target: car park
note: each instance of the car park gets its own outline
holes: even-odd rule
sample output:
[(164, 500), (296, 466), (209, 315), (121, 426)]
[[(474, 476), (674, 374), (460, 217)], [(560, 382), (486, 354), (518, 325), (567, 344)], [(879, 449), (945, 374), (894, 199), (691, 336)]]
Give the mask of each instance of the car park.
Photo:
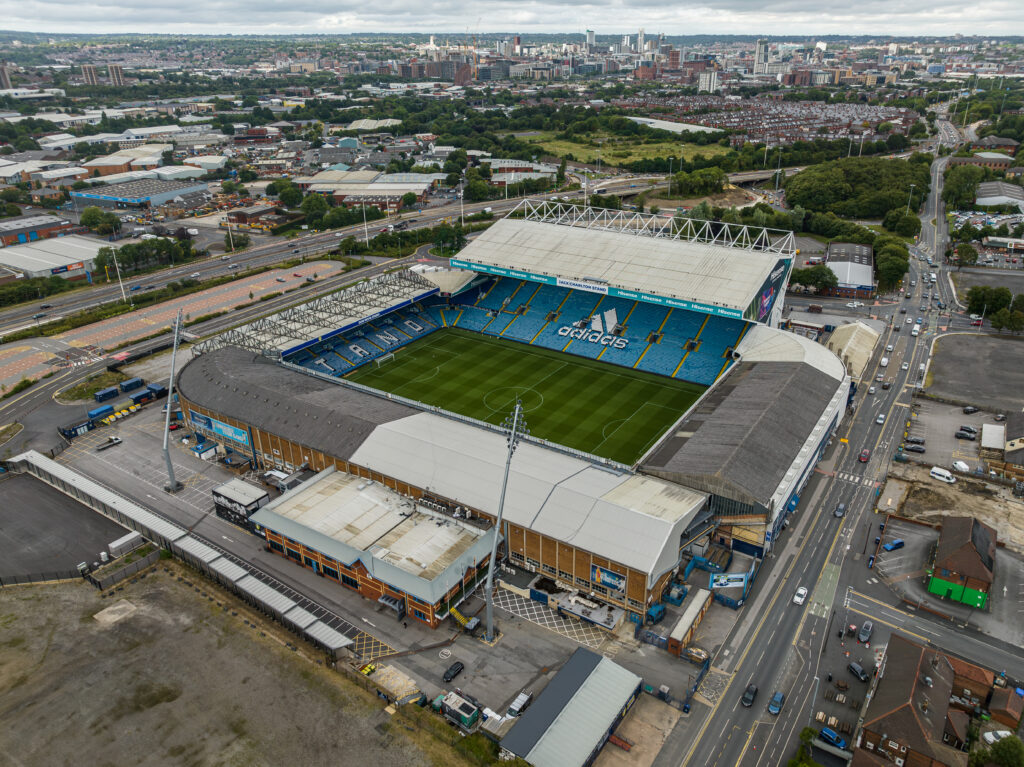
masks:
[(868, 675), (862, 666), (856, 662), (851, 662), (848, 666), (848, 670), (858, 679), (863, 682), (867, 682), (869, 678)]
[(751, 707), (757, 695), (758, 689), (756, 685), (751, 683), (746, 688), (741, 699), (741, 704), (745, 707)]
[(976, 441), (977, 435), (973, 433), (962, 430), (957, 430), (954, 435), (956, 439), (960, 439), (970, 441)]
[(873, 632), (873, 623), (869, 620), (865, 620), (857, 636), (859, 642), (866, 643), (869, 641)]
[(861, 462), (868, 462), (870, 458), (871, 452), (869, 448), (864, 448), (861, 452), (858, 459)]
[(785, 701), (785, 697), (784, 693), (780, 691), (776, 691), (771, 698), (768, 705), (768, 712), (773, 715), (777, 715), (780, 713)]
[(455, 661), (446, 671), (443, 676), (444, 683), (448, 683), (455, 679), (464, 669), (464, 664), (460, 661)]
[(808, 592), (806, 587), (800, 586), (796, 591), (793, 598), (793, 603), (797, 605), (802, 605), (805, 603)]

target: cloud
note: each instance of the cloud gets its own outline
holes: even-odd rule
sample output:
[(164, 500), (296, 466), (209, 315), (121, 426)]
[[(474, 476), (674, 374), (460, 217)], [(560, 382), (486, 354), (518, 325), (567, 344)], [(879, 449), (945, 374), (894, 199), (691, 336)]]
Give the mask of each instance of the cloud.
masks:
[(484, 5), (463, 0), (430, 4), (417, 0), (338, 0), (329, 4), (311, 0), (295, 0), (285, 3), (268, 0), (183, 0), (173, 3), (139, 0), (133, 4), (106, 0), (0, 0), (0, 28), (35, 32), (245, 34), (402, 32), (464, 33), (529, 32), (578, 33), (589, 27), (601, 34), (633, 34), (642, 26), (650, 34), (768, 34), (793, 36), (794, 40), (826, 34), (916, 36), (963, 34), (999, 35), (1024, 25), (1024, 4), (1005, 0), (986, 0), (968, 5), (952, 0), (908, 0), (899, 4), (886, 0), (866, 0), (853, 4), (846, 0), (702, 0), (681, 3), (677, 0), (493, 0)]

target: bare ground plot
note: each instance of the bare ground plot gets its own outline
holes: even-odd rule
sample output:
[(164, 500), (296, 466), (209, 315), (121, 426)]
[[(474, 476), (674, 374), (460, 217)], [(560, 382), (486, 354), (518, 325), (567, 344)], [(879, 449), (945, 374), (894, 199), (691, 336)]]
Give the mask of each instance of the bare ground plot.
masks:
[(1024, 355), (1024, 340), (1018, 338), (971, 335), (952, 335), (941, 338), (935, 344), (935, 352), (929, 371), (930, 382), (925, 392), (960, 402), (966, 402), (997, 413), (1024, 408), (1024, 366), (1020, 363)]
[(658, 206), (664, 211), (673, 211), (678, 207), (692, 208), (698, 205), (703, 201), (707, 201), (711, 206), (730, 207), (741, 207), (753, 204), (757, 199), (743, 188), (727, 185), (723, 192), (713, 195), (686, 199), (664, 198), (658, 197), (659, 191), (667, 191), (667, 188), (652, 190), (646, 201), (648, 209), (653, 206)]
[(993, 527), (997, 532), (1000, 541), (1005, 542), (1008, 548), (1019, 553), (1024, 553), (1024, 505), (1012, 498), (1008, 491), (998, 486), (960, 476), (954, 485), (948, 485), (932, 479), (928, 476), (929, 467), (906, 464), (893, 464), (890, 475), (906, 481), (906, 493), (901, 506), (896, 513), (901, 516), (936, 524), (941, 523), (943, 516), (972, 516)]
[(594, 763), (596, 767), (648, 767), (653, 763), (665, 741), (681, 715), (680, 711), (649, 695), (641, 695), (634, 706), (616, 730), (616, 735), (632, 744), (632, 748), (627, 752), (609, 742), (605, 744)]
[(441, 765), (457, 767), (467, 763), (447, 746), (386, 716), (378, 699), (332, 671), (315, 664), (310, 649), (288, 650), (281, 640), (292, 636), (232, 603), (219, 606), (224, 597), (209, 591), (208, 597), (176, 579), (183, 570), (172, 564), (168, 571), (161, 567), (105, 600), (86, 583), (0, 590), (0, 752), (14, 765), (47, 767), (64, 764), (117, 765), (276, 765), (295, 764)]
[(953, 272), (953, 280), (957, 287), (958, 296), (963, 300), (968, 290), (975, 285), (980, 285), (994, 287), (1007, 287), (1015, 295), (1024, 293), (1024, 272), (1019, 271), (986, 269), (980, 270)]
[(61, 571), (75, 571), (78, 563), (98, 561), (100, 552), (106, 550), (107, 544), (125, 535), (129, 531), (30, 475), (17, 475), (0, 482), (0, 552), (0, 576), (23, 576)]

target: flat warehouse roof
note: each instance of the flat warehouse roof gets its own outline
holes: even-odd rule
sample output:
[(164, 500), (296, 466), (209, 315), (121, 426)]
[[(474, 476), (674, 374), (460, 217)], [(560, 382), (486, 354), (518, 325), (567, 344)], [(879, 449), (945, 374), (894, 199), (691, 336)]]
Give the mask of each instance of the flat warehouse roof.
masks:
[(24, 244), (0, 248), (0, 264), (13, 269), (34, 272), (69, 266), (76, 263), (91, 261), (95, 258), (99, 250), (110, 243), (103, 242), (77, 235), (68, 235), (63, 237), (50, 238)]
[(472, 241), (458, 256), (458, 263), (480, 264), (511, 271), (509, 276), (517, 277), (519, 271), (571, 281), (582, 281), (585, 285), (565, 285), (586, 290), (586, 285), (600, 285), (728, 308), (739, 313), (744, 312), (777, 266), (778, 254), (748, 250), (698, 241), (642, 236), (637, 234), (506, 218), (499, 221)]
[(73, 192), (72, 196), (88, 199), (118, 199), (134, 200), (147, 199), (154, 196), (175, 192), (193, 191), (198, 189), (207, 190), (206, 182), (196, 182), (192, 183), (152, 178), (145, 178), (107, 186), (99, 186), (88, 192)]

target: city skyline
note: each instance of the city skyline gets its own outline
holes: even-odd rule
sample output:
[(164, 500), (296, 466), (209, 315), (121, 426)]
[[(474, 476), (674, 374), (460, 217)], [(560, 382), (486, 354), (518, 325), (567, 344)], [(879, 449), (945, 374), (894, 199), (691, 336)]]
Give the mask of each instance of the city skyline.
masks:
[[(282, 8), (279, 4), (228, 2), (212, 5), (188, 0), (182, 5), (112, 5), (0, 0), (4, 30), (44, 33), (93, 33), (268, 34), (430, 32), (440, 35), (474, 33), (490, 36), (503, 29), (528, 33), (583, 34), (590, 28), (600, 35), (634, 34), (641, 26), (651, 34), (685, 35), (708, 34), (813, 36), (817, 35), (946, 36), (957, 34), (1004, 36), (1015, 28), (1024, 29), (1024, 6), (999, 0), (985, 0), (966, 9), (959, 3), (902, 4), (899, 8), (874, 0), (853, 7), (835, 2), (811, 5), (797, 0), (769, 4), (750, 0), (727, 0), (715, 3), (695, 3), (682, 7), (659, 0), (551, 3), (498, 1), (483, 8), (460, 2), (429, 7), (397, 0), (384, 4), (343, 3), (326, 13), (320, 4), (301, 2)], [(621, 25), (622, 15), (628, 13), (630, 30)], [(614, 24), (602, 25), (602, 16)]]

